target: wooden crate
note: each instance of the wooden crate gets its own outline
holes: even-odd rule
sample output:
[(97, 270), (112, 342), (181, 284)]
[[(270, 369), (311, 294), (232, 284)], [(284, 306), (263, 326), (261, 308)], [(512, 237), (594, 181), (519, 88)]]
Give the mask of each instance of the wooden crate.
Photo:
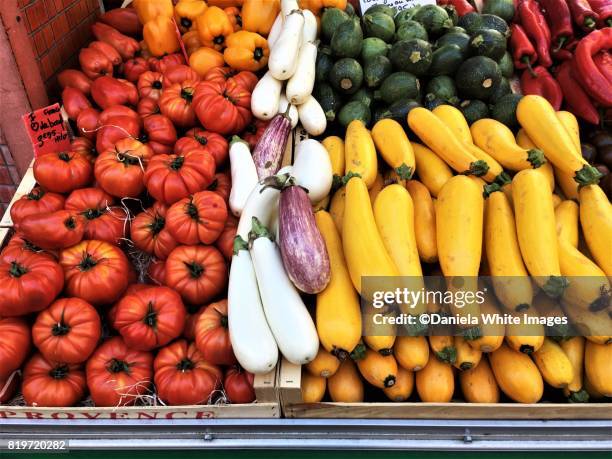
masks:
[(496, 404), (448, 403), (346, 403), (323, 402), (311, 404), (302, 403), (301, 394), (301, 366), (282, 360), (278, 384), (283, 415), (288, 418), (363, 418), (400, 419), (522, 419), (526, 420), (545, 419), (612, 419), (612, 403), (564, 404), (545, 403), (533, 404), (504, 403)]

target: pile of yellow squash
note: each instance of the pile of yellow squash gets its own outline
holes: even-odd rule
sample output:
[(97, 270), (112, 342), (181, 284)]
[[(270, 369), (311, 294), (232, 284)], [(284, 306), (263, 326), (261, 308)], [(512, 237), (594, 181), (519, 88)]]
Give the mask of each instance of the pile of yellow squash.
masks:
[[(382, 390), (390, 400), (400, 402), (410, 399), (415, 388), (421, 402), (450, 402), (453, 397), (475, 403), (498, 403), (501, 394), (518, 403), (536, 403), (542, 398), (545, 384), (562, 391), (569, 400), (577, 402), (612, 397), (612, 338), (610, 334), (610, 279), (612, 275), (612, 206), (598, 184), (598, 173), (581, 158), (578, 125), (572, 113), (557, 112), (540, 96), (525, 96), (518, 105), (517, 116), (522, 127), (516, 138), (506, 126), (492, 119), (483, 119), (469, 126), (459, 110), (445, 105), (430, 111), (418, 107), (408, 113), (407, 124), (422, 143), (410, 142), (401, 124), (391, 119), (380, 120), (369, 131), (359, 119), (349, 123), (344, 139), (332, 135), (323, 141), (331, 159), (336, 185), (332, 195), (316, 206), (315, 220), (324, 238), (331, 265), (331, 282), (316, 298), (316, 323), (321, 345), (317, 358), (302, 368), (302, 396), (305, 403), (320, 402), (327, 392), (333, 402), (364, 402), (364, 382)], [(450, 332), (448, 336), (397, 336), (392, 325), (385, 336), (363, 336), (359, 293), (363, 276), (423, 276), (423, 263), (428, 265), (427, 272), (447, 276), (512, 276), (513, 282), (494, 282), (481, 305), (461, 309), (451, 306), (449, 314), (472, 314), (520, 311), (533, 316), (560, 315), (550, 297), (560, 297), (565, 312), (574, 324), (579, 324), (584, 335), (555, 340), (545, 336), (544, 326), (534, 325), (527, 334), (520, 326), (484, 325), (477, 339)], [(445, 312), (442, 305), (418, 305), (410, 314)], [(454, 389), (456, 378), (461, 391)]]

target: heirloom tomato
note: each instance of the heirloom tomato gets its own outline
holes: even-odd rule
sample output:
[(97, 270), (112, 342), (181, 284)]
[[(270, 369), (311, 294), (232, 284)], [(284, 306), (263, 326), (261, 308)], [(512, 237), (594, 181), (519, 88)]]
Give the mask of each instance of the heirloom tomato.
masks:
[(193, 103), (194, 94), (200, 82), (193, 80), (188, 80), (181, 83), (177, 83), (166, 88), (161, 96), (159, 104), (161, 112), (175, 123), (178, 127), (188, 128), (194, 126), (196, 121)]
[[(19, 318), (0, 318), (0, 381), (6, 380), (12, 372), (20, 368), (29, 353), (31, 344), (30, 327), (28, 323), (24, 320)], [(2, 386), (0, 383), (0, 391)]]
[(80, 242), (83, 238), (85, 229), (84, 224), (76, 212), (64, 210), (49, 213), (30, 215), (22, 219), (17, 227), (24, 237), (35, 245), (43, 249), (50, 250), (57, 250), (72, 246)]
[(226, 370), (223, 386), (226, 395), (229, 401), (236, 404), (247, 403), (255, 402), (256, 396), (253, 386), (254, 382), (254, 375), (238, 366), (232, 366)]
[(206, 360), (214, 364), (221, 365), (231, 365), (236, 363), (236, 359), (234, 355), (230, 339), (228, 325), (227, 299), (221, 301), (210, 304), (199, 317), (195, 329), (195, 340), (198, 348)]
[(207, 244), (213, 244), (224, 229), (228, 213), (225, 201), (216, 193), (209, 191), (200, 191), (175, 203), (167, 210), (167, 229), (180, 244), (193, 245), (200, 243)]
[(65, 198), (60, 194), (46, 191), (40, 187), (35, 187), (28, 194), (24, 195), (12, 204), (10, 211), (11, 219), (14, 225), (18, 225), (23, 218), (32, 215), (54, 212), (64, 208)]
[(80, 365), (62, 363), (50, 361), (40, 354), (35, 354), (24, 367), (22, 389), (23, 396), (28, 406), (49, 407), (71, 407), (84, 397), (86, 390), (86, 384), (85, 373)]
[(167, 207), (163, 204), (156, 202), (152, 207), (142, 212), (135, 217), (131, 224), (131, 238), (135, 246), (142, 251), (150, 254), (161, 260), (165, 260), (169, 254), (178, 244), (167, 228), (166, 219)]
[(80, 153), (74, 152), (60, 152), (47, 154), (37, 157), (34, 162), (33, 169), (34, 176), (38, 184), (48, 191), (59, 193), (69, 193), (75, 189), (85, 187), (92, 181), (93, 175), (93, 169), (89, 159)]
[(250, 107), (251, 101), (251, 92), (231, 78), (230, 79), (224, 83), (206, 81), (199, 84), (195, 93), (193, 104), (195, 113), (205, 129), (225, 135), (240, 133), (252, 119), (252, 115)]

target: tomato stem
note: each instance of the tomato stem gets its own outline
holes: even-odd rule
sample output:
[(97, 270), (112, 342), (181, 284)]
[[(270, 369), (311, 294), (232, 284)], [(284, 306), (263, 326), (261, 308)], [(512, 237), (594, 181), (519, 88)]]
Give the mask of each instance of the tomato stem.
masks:
[(76, 227), (76, 222), (74, 217), (71, 216), (64, 221), (64, 225), (69, 229), (74, 230)]
[(71, 158), (67, 152), (60, 152), (58, 156), (59, 159), (66, 162), (70, 161)]
[(81, 271), (88, 271), (90, 270), (97, 265), (97, 261), (89, 254), (87, 253), (79, 264), (78, 267)]
[(174, 170), (178, 170), (183, 166), (185, 158), (182, 156), (178, 156), (172, 160), (170, 164), (170, 168)]
[(67, 377), (69, 373), (69, 369), (68, 365), (64, 364), (62, 364), (53, 368), (49, 373), (50, 376), (55, 379), (63, 379)]
[(207, 145), (208, 141), (208, 139), (204, 136), (200, 136), (196, 134), (194, 134), (194, 136), (195, 140), (199, 142), (202, 145)]
[(195, 365), (191, 359), (187, 358), (183, 358), (177, 365), (177, 369), (182, 372), (186, 371), (191, 370), (195, 367)]
[(149, 228), (151, 232), (155, 235), (159, 234), (164, 228), (165, 226), (165, 218), (157, 214), (154, 218), (153, 222), (149, 225)]
[(190, 262), (184, 262), (185, 265), (189, 271), (190, 277), (194, 279), (200, 278), (205, 271), (204, 267), (200, 264), (194, 261)]
[(228, 328), (228, 317), (224, 315), (221, 315), (220, 319), (220, 323), (222, 327), (227, 328)]
[(188, 103), (191, 103), (193, 99), (193, 95), (194, 91), (193, 88), (189, 88), (183, 88), (181, 91), (181, 98), (185, 99)]
[(151, 85), (152, 88), (158, 90), (162, 88), (162, 84), (160, 80), (155, 80)]
[(38, 201), (39, 200), (45, 195), (45, 191), (40, 188), (35, 188), (27, 195), (27, 199), (30, 200)]
[(128, 363), (124, 361), (113, 358), (110, 362), (107, 368), (110, 373), (119, 373), (121, 372), (130, 373), (130, 367)]
[(82, 214), (87, 220), (92, 220), (100, 217), (105, 213), (99, 209), (92, 208), (84, 211)]
[(186, 206), (186, 212), (192, 220), (199, 220), (199, 214), (197, 206), (192, 202), (194, 201), (190, 201)]
[(11, 266), (9, 270), (9, 274), (13, 277), (18, 278), (27, 273), (28, 269), (24, 266), (15, 261), (11, 261)]

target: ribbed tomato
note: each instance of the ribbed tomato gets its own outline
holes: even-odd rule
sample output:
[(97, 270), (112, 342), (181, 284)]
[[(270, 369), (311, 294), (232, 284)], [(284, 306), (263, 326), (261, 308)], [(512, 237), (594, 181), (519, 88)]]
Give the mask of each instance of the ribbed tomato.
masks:
[(124, 253), (117, 247), (104, 241), (88, 240), (64, 250), (60, 254), (59, 262), (64, 271), (66, 287), (66, 295), (80, 298), (96, 306), (113, 303), (121, 296), (128, 286), (128, 260)]
[(201, 79), (198, 73), (190, 67), (186, 65), (177, 65), (166, 70), (163, 74), (163, 84), (164, 88), (171, 86), (172, 84), (181, 83), (188, 80), (199, 81)]
[(168, 230), (166, 223), (166, 218), (167, 208), (163, 203), (156, 202), (152, 207), (137, 215), (131, 223), (131, 238), (135, 246), (141, 250), (152, 255), (161, 260), (165, 260), (169, 254), (178, 244)]
[(112, 207), (115, 199), (100, 188), (84, 188), (73, 191), (66, 200), (65, 205), (66, 210), (73, 211), (79, 214), (83, 220), (85, 226), (84, 239), (91, 239), (100, 240), (115, 244), (119, 244), (120, 240), (126, 236), (124, 232), (127, 227), (128, 217), (123, 209), (119, 207)]
[(148, 97), (157, 100), (159, 100), (161, 96), (163, 87), (163, 76), (161, 73), (150, 71), (148, 71), (141, 74), (138, 80), (137, 84), (138, 92), (141, 98)]
[(159, 105), (159, 101), (149, 98), (144, 98), (139, 101), (137, 106), (137, 110), (139, 115), (143, 118), (156, 114), (160, 114), (161, 113)]
[(223, 386), (226, 395), (230, 403), (238, 404), (245, 403), (252, 403), (257, 398), (253, 387), (254, 381), (254, 375), (238, 366), (232, 366), (226, 370)]
[(181, 65), (185, 65), (185, 59), (181, 53), (174, 53), (159, 57), (150, 57), (148, 60), (149, 66), (152, 71), (158, 72), (163, 74), (170, 69), (176, 66)]
[(24, 237), (21, 233), (15, 233), (8, 243), (0, 253), (0, 260), (10, 261), (15, 258), (23, 254), (35, 253), (55, 262), (56, 260), (56, 255), (52, 252), (47, 252), (32, 243), (26, 239)]
[(249, 144), (251, 151), (255, 148), (259, 140), (263, 135), (267, 127), (270, 124), (270, 120), (261, 120), (254, 118), (246, 127), (241, 135), (243, 140)]
[(149, 146), (155, 154), (171, 154), (177, 139), (177, 133), (173, 123), (170, 119), (163, 115), (158, 114), (149, 116), (143, 119), (143, 131), (138, 139), (143, 143)]
[(252, 119), (252, 115), (250, 107), (251, 101), (251, 91), (238, 83), (233, 78), (224, 83), (206, 81), (199, 84), (195, 93), (193, 107), (198, 118), (205, 129), (225, 135), (240, 133)]
[(151, 287), (124, 296), (117, 304), (113, 326), (119, 331), (128, 347), (138, 350), (149, 351), (167, 344), (182, 333), (186, 315), (186, 311), (180, 296), (172, 289), (165, 287)]
[[(151, 287), (152, 286), (148, 284), (138, 283), (133, 283), (128, 286), (123, 296), (126, 296)], [(112, 326), (114, 326), (115, 319), (116, 315), (118, 302), (109, 309), (106, 316), (108, 323)]]
[(174, 204), (168, 209), (167, 218), (167, 229), (180, 244), (194, 245), (199, 243), (208, 244), (214, 243), (223, 230), (228, 213), (225, 201), (216, 193), (209, 191), (201, 191), (179, 201)]
[(10, 213), (13, 224), (18, 225), (22, 218), (31, 215), (57, 211), (64, 208), (64, 197), (60, 194), (46, 191), (40, 187), (35, 187), (31, 192), (23, 196), (11, 205)]
[(222, 197), (226, 203), (228, 203), (231, 190), (231, 175), (227, 172), (219, 172), (215, 174), (214, 179), (210, 186), (207, 189), (216, 193)]
[(86, 157), (79, 153), (73, 152), (61, 152), (59, 153), (53, 153), (40, 156), (35, 159), (33, 169), (34, 176), (38, 184), (48, 191), (59, 193), (69, 193), (75, 189), (85, 187), (92, 181), (93, 175), (93, 170), (91, 164)]
[(177, 83), (165, 88), (159, 102), (161, 112), (173, 121), (176, 125), (184, 128), (188, 128), (194, 126), (196, 122), (195, 112), (192, 103), (196, 89), (201, 82), (192, 80), (188, 80), (181, 83)]
[(85, 362), (96, 348), (101, 335), (101, 322), (97, 311), (92, 305), (78, 298), (63, 298), (54, 302), (46, 309), (40, 312), (32, 329), (33, 342), (45, 358), (51, 361), (75, 364)]
[(150, 264), (147, 270), (147, 276), (154, 284), (159, 285), (165, 285), (165, 267), (166, 265), (165, 260), (153, 260)]
[(122, 117), (128, 117), (138, 122), (140, 121), (138, 113), (131, 108), (123, 105), (112, 105), (101, 112), (99, 120), (101, 125), (110, 124), (113, 118)]
[(22, 233), (25, 238), (40, 248), (48, 250), (55, 250), (73, 246), (82, 240), (84, 233), (84, 223), (77, 213), (65, 210), (62, 210), (50, 213), (30, 215), (22, 219), (17, 227), (18, 231)]
[(126, 79), (134, 83), (138, 81), (140, 75), (149, 70), (148, 62), (144, 58), (140, 57), (136, 57), (125, 62), (124, 67), (124, 74)]
[(111, 407), (132, 405), (138, 397), (149, 394), (153, 376), (153, 357), (151, 353), (129, 349), (122, 337), (114, 337), (103, 343), (94, 353), (88, 361), (86, 367), (87, 383), (93, 400), (96, 406), (107, 406)]
[(193, 343), (188, 344), (186, 340), (179, 340), (160, 350), (154, 362), (155, 382), (159, 398), (169, 405), (192, 405), (209, 403), (212, 395), (221, 386), (222, 374), (220, 369), (206, 361)]
[(258, 81), (257, 77), (254, 73), (247, 71), (241, 71), (239, 72), (229, 67), (215, 67), (207, 72), (203, 79), (205, 81), (212, 81), (220, 83), (224, 83), (231, 79), (251, 92), (254, 88)]
[(227, 261), (230, 261), (233, 255), (233, 248), (234, 240), (237, 231), (238, 219), (229, 213), (225, 226), (223, 230), (215, 243), (215, 245), (220, 251), (223, 255)]
[(169, 205), (192, 194), (205, 189), (211, 184), (215, 170), (215, 165), (213, 157), (204, 151), (197, 150), (189, 152), (182, 156), (174, 155), (156, 155), (149, 161), (144, 176), (144, 182), (150, 194), (157, 200)]
[(206, 306), (201, 306), (187, 305), (187, 316), (185, 321), (185, 325), (181, 336), (191, 342), (195, 340), (195, 327), (200, 314), (206, 309)]
[(226, 287), (228, 275), (224, 259), (220, 252), (212, 246), (179, 246), (173, 250), (166, 261), (166, 267), (165, 284), (178, 292), (186, 303), (198, 305), (205, 303), (220, 293)]
[(195, 329), (195, 339), (198, 348), (206, 360), (214, 364), (221, 365), (232, 365), (236, 363), (236, 359), (232, 347), (229, 334), (228, 323), (227, 300), (221, 300), (221, 301), (210, 304), (199, 317)]
[(81, 110), (76, 120), (77, 128), (78, 133), (89, 139), (94, 140), (97, 135), (97, 128), (99, 124), (100, 111), (92, 107)]
[(98, 152), (103, 152), (114, 148), (115, 144), (121, 140), (132, 138), (134, 139), (139, 137), (140, 133), (141, 123), (140, 119), (136, 119), (131, 116), (117, 116), (111, 117), (105, 122), (100, 119), (100, 126), (96, 138), (96, 148)]
[(40, 354), (35, 354), (24, 367), (22, 390), (23, 396), (28, 406), (51, 407), (69, 407), (74, 405), (84, 397), (86, 390), (86, 379), (82, 366), (49, 361)]
[(227, 140), (222, 136), (213, 132), (206, 131), (200, 128), (193, 128), (186, 132), (185, 137), (180, 139), (175, 146), (175, 154), (183, 154), (187, 151), (200, 147), (210, 153), (215, 159), (216, 166), (219, 166), (226, 162), (229, 154), (229, 146)]
[[(0, 318), (0, 381), (7, 379), (12, 372), (20, 368), (29, 353), (31, 344), (30, 327), (26, 321), (18, 318)], [(2, 387), (0, 384), (0, 391)]]
[(85, 157), (93, 164), (97, 153), (94, 143), (89, 139), (85, 137), (77, 137), (71, 141), (71, 151), (75, 153), (79, 153)]
[(153, 156), (153, 152), (150, 147), (132, 138), (126, 138), (117, 142), (112, 149), (107, 150), (100, 154), (96, 160), (94, 170), (96, 179), (100, 187), (109, 194), (120, 198), (129, 197), (138, 197), (144, 190), (144, 169), (148, 160)]

